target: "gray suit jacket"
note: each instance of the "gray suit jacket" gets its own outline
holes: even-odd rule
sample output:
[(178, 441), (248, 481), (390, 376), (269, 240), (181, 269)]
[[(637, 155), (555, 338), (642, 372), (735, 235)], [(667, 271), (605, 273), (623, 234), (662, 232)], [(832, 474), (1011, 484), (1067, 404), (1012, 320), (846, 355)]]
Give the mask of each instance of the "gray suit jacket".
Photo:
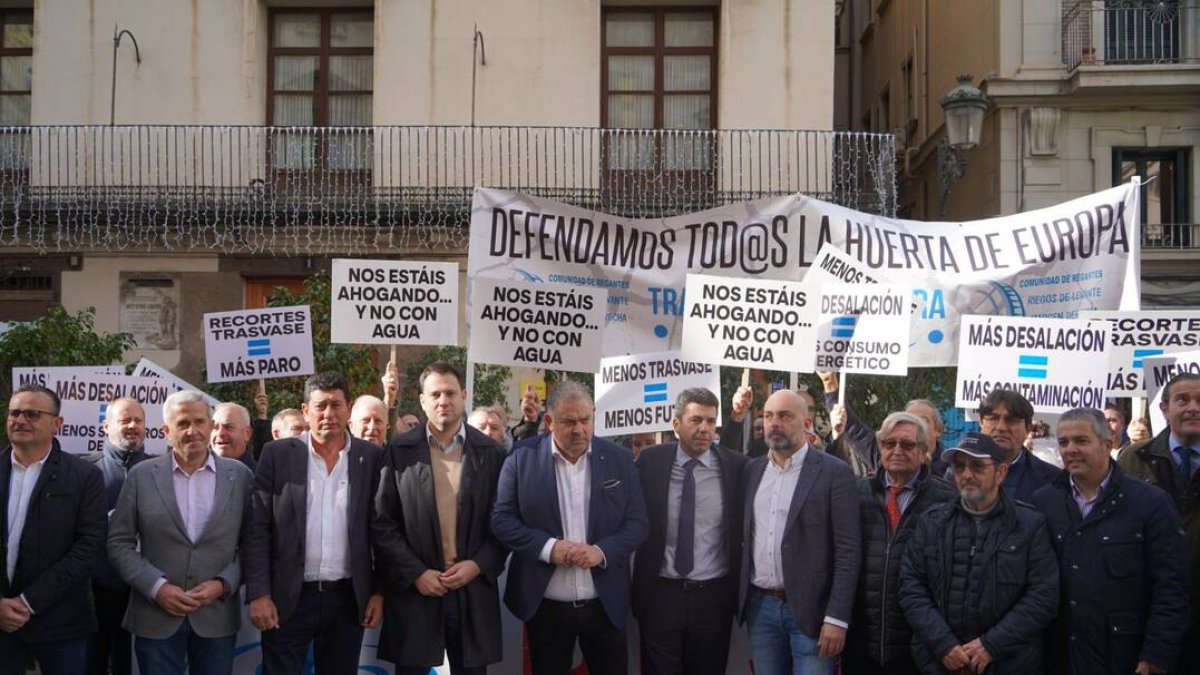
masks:
[(158, 456), (140, 463), (130, 471), (109, 524), (108, 555), (114, 570), (133, 590), (123, 626), (134, 635), (162, 640), (175, 633), (183, 619), (172, 616), (160, 607), (150, 595), (155, 584), (161, 578), (186, 590), (213, 578), (222, 579), (231, 591), (227, 596), (188, 615), (192, 629), (202, 637), (222, 637), (235, 634), (240, 624), (240, 595), (237, 591), (241, 583), (239, 540), (252, 484), (253, 475), (241, 461), (222, 458), (214, 453), (217, 481), (213, 515), (197, 542), (191, 542), (175, 498), (170, 455)]
[[(801, 632), (816, 640), (826, 616), (850, 624), (861, 562), (861, 531), (855, 477), (845, 462), (809, 447), (789, 508), (782, 543), (782, 564), (786, 597)], [(753, 576), (754, 501), (770, 455), (749, 460), (743, 473), (744, 514), (743, 519), (744, 543), (742, 551), (741, 577), (742, 621), (746, 620), (751, 591), (750, 582)]]

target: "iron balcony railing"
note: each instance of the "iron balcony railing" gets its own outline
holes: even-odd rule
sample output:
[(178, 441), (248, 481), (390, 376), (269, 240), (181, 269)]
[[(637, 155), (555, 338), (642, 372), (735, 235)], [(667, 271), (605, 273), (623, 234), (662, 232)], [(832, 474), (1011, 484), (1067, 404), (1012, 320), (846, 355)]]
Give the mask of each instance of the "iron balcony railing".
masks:
[(1143, 226), (1142, 243), (1143, 249), (1193, 249), (1200, 248), (1200, 224), (1192, 223), (1170, 223), (1168, 224), (1147, 224)]
[(895, 139), (889, 134), (779, 130), (618, 130), (560, 127), (411, 127), (307, 128), (191, 126), (56, 126), (0, 129), (0, 244), (48, 250), (196, 249), (284, 254), (378, 250), (399, 247), (460, 249), (465, 245), (472, 190), (480, 185), (536, 194), (624, 217), (662, 217), (770, 195), (802, 193), (872, 213), (895, 215)]
[(1092, 65), (1129, 65), (1195, 63), (1200, 62), (1197, 40), (1200, 35), (1200, 5), (1193, 0), (1185, 4), (1177, 0), (1063, 0), (1071, 3), (1064, 8), (1062, 37), (1063, 61), (1069, 70)]

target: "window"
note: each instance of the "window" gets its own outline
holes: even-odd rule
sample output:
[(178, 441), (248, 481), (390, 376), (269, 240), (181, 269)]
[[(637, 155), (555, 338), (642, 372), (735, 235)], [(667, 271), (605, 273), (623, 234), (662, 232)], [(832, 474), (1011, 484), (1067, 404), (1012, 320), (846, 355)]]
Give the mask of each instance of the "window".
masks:
[[(892, 133), (891, 122), (891, 101), (890, 86), (885, 87), (880, 97), (880, 127), (879, 131), (883, 133)], [(902, 141), (905, 139), (898, 139)]]
[[(904, 124), (909, 127), (917, 118), (917, 97), (912, 54), (910, 54), (903, 63), (902, 68), (902, 76), (904, 88)], [(909, 131), (910, 135), (916, 129)]]
[[(674, 9), (635, 10), (614, 8), (605, 10), (602, 62), (602, 126), (611, 129), (672, 129), (705, 130), (715, 128), (716, 106), (716, 21), (713, 11)], [(649, 134), (613, 134), (608, 145), (607, 160), (609, 169), (649, 170), (659, 168), (669, 171), (708, 169), (713, 165), (714, 140), (708, 135), (668, 135), (660, 138)]]
[(1182, 236), (1190, 239), (1190, 228), (1172, 226), (1191, 222), (1188, 210), (1189, 190), (1188, 166), (1190, 162), (1188, 149), (1170, 149), (1114, 148), (1114, 179), (1117, 184), (1127, 183), (1135, 174), (1142, 178), (1141, 217), (1146, 236), (1152, 239), (1171, 238), (1173, 244), (1187, 246), (1191, 242), (1179, 241)]
[(28, 126), (30, 122), (30, 107), (32, 83), (32, 13), (5, 12), (0, 14), (0, 126)]
[(1180, 41), (1179, 0), (1104, 0), (1105, 62), (1109, 64), (1154, 63), (1173, 63), (1179, 61)]
[[(370, 10), (278, 10), (271, 15), (268, 79), (268, 118), (274, 127), (369, 127), (372, 123), (373, 58), (373, 17)], [(365, 170), (370, 160), (370, 135), (361, 130), (319, 132), (282, 132), (276, 135), (272, 144), (273, 164), (277, 169)]]

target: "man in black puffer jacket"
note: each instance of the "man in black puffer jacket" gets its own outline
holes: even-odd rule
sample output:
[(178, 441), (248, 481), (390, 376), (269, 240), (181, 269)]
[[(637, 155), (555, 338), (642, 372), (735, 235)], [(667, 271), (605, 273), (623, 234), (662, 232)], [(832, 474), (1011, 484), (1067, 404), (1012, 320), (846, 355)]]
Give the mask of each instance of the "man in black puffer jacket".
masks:
[(931, 474), (925, 462), (928, 437), (924, 421), (912, 414), (897, 411), (885, 419), (877, 435), (881, 454), (881, 471), (873, 478), (859, 478), (858, 488), (863, 544), (863, 559), (853, 617), (842, 662), (842, 672), (848, 675), (914, 675), (918, 672), (911, 653), (912, 632), (898, 601), (900, 565), (905, 548), (923, 514), (936, 505), (954, 500), (958, 496), (955, 488), (944, 480)]
[(1045, 672), (1042, 649), (1044, 633), (1056, 614), (1059, 592), (1058, 566), (1042, 514), (1026, 504), (1012, 500), (999, 489), (1007, 473), (1003, 450), (988, 436), (968, 433), (958, 447), (946, 451), (944, 458), (950, 462), (961, 499), (937, 506), (925, 513), (907, 547), (901, 566), (900, 604), (914, 633), (913, 655), (920, 672), (934, 675), (966, 669), (989, 675), (1038, 675)]

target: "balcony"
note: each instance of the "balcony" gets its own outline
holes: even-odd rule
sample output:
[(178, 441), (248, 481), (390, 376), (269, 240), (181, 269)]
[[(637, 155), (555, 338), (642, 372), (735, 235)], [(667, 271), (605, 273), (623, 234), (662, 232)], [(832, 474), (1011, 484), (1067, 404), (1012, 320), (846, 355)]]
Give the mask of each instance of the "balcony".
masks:
[(1158, 66), (1174, 64), (1200, 64), (1200, 47), (1197, 43), (1200, 20), (1200, 5), (1191, 0), (1186, 4), (1178, 0), (1063, 0), (1066, 4), (1063, 15), (1062, 46), (1063, 62), (1069, 71), (1088, 66)]
[(1200, 249), (1200, 224), (1192, 223), (1171, 223), (1169, 224), (1147, 224), (1143, 226), (1142, 243), (1143, 250), (1191, 250)]
[(695, 211), (727, 203), (798, 192), (867, 212), (895, 215), (895, 137), (882, 134), (779, 130), (619, 130), (560, 127), (414, 127), (302, 128), (194, 126), (59, 126), (0, 129), (0, 246), (46, 251), (194, 250), (285, 255), (427, 249), (458, 252), (465, 249), (473, 188), (478, 185), (526, 192), (625, 217), (654, 218)]

